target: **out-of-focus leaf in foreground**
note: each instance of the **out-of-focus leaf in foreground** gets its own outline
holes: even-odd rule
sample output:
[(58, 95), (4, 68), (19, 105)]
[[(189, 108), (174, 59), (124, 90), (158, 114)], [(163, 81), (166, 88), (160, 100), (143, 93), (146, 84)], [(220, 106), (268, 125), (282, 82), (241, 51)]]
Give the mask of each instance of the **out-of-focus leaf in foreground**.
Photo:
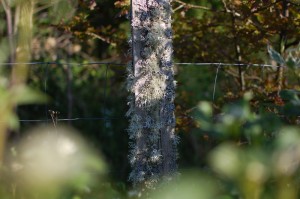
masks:
[(81, 137), (72, 129), (66, 128), (40, 127), (31, 131), (28, 137), (20, 142), (18, 148), (19, 154), (16, 160), (20, 166), (21, 169), (14, 175), (24, 189), (32, 193), (39, 193), (43, 198), (50, 197), (54, 198), (58, 196), (60, 192), (67, 188), (85, 189), (86, 188), (99, 178), (99, 175), (104, 173), (106, 167), (99, 154), (95, 153)]
[(151, 197), (151, 198), (156, 199), (183, 199), (181, 198), (188, 199), (214, 199), (218, 192), (216, 184), (216, 182), (211, 179), (211, 178), (196, 172), (192, 172), (190, 173), (182, 174), (179, 178), (178, 180), (174, 180), (172, 183), (165, 185), (161, 188), (155, 191)]

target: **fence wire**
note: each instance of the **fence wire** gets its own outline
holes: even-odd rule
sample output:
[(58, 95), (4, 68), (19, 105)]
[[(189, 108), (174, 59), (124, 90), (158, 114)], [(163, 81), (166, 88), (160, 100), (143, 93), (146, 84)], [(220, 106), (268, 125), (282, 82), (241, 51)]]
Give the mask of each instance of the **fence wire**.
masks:
[[(105, 109), (107, 101), (108, 72), (110, 66), (126, 66), (126, 63), (102, 62), (73, 63), (65, 62), (27, 62), (25, 63), (0, 63), (0, 67), (11, 67), (15, 65), (39, 66), (44, 66), (44, 78), (43, 83), (44, 89), (44, 93), (48, 93), (48, 88), (49, 68), (51, 65), (62, 66), (69, 65), (67, 66), (77, 67), (95, 65), (105, 67), (104, 77), (104, 81), (103, 100), (102, 111), (103, 117), (80, 117), (56, 119), (58, 121), (81, 121), (79, 120), (88, 121), (103, 121), (106, 123), (106, 121), (123, 119), (125, 117), (119, 118), (121, 117), (107, 117), (106, 111)], [(281, 66), (267, 64), (247, 63), (228, 63), (216, 62), (212, 63), (208, 62), (204, 63), (194, 63), (185, 62), (181, 63), (174, 63), (174, 65), (187, 67), (191, 66), (204, 67), (212, 66), (217, 67), (213, 90), (213, 101), (215, 97), (216, 86), (219, 70), (222, 67), (228, 66), (239, 67), (258, 67), (262, 69), (262, 74), (265, 68), (277, 68)], [(41, 122), (42, 123), (50, 123), (53, 121), (49, 117), (49, 110), (47, 102), (44, 109), (45, 113), (45, 119), (19, 119), (19, 122), (26, 123), (36, 122), (37, 123)]]
[[(127, 64), (128, 63), (124, 63), (104, 62), (95, 62), (79, 63), (75, 63), (47, 62), (26, 62), (24, 63), (0, 63), (0, 66), (4, 66), (23, 65), (33, 65), (31, 66), (38, 65), (47, 65), (45, 66), (52, 65), (64, 65), (79, 66), (94, 65), (98, 65), (117, 66), (126, 66)], [(199, 62), (175, 62), (174, 65), (193, 66), (217, 66), (215, 67), (222, 66), (231, 66), (254, 67), (262, 67), (260, 68), (267, 67), (275, 68), (280, 67), (280, 66), (268, 64), (246, 63), (233, 63), (213, 62), (203, 62), (205, 63)]]

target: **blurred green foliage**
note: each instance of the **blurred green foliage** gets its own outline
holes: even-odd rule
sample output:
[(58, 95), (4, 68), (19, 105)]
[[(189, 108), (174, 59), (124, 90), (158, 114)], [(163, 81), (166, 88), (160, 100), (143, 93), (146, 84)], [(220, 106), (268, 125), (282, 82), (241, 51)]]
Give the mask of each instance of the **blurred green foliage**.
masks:
[(259, 114), (252, 111), (249, 103), (252, 98), (252, 94), (250, 93), (245, 94), (243, 99), (238, 102), (224, 106), (218, 115), (213, 113), (213, 108), (210, 103), (206, 102), (201, 102), (198, 106), (198, 111), (195, 111), (194, 117), (198, 124), (202, 132), (206, 133), (210, 136), (215, 138), (221, 141), (226, 140), (234, 140), (240, 142), (240, 144), (255, 145), (266, 145), (266, 141), (267, 142), (275, 136), (275, 132), (282, 126), (282, 122), (278, 115), (262, 111)]

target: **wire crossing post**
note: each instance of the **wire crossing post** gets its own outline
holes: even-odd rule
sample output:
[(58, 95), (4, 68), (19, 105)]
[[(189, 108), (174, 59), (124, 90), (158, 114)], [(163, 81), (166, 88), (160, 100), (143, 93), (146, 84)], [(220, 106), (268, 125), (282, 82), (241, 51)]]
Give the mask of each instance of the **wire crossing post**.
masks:
[(131, 142), (130, 162), (132, 167), (132, 171), (129, 177), (133, 184), (148, 188), (153, 188), (158, 181), (163, 178), (172, 176), (176, 171), (177, 167), (176, 163), (177, 155), (177, 138), (174, 131), (175, 127), (174, 103), (175, 87), (172, 57), (173, 48), (172, 43), (171, 14), (171, 9), (170, 0), (131, 0), (131, 21), (132, 35), (131, 39), (132, 53), (132, 62), (128, 67), (128, 88), (131, 93), (129, 100), (130, 107), (127, 114), (130, 118), (129, 135)]

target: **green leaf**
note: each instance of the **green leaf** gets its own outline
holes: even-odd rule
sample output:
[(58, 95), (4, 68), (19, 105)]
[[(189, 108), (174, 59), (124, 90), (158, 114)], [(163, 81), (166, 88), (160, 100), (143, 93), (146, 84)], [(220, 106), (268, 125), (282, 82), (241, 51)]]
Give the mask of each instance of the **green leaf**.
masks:
[(10, 114), (8, 118), (8, 124), (11, 129), (14, 130), (18, 129), (20, 125), (19, 123), (19, 119), (17, 115), (13, 112), (8, 113)]
[(218, 147), (210, 154), (210, 158), (209, 160), (212, 167), (216, 172), (220, 174), (229, 178), (235, 178), (240, 175), (241, 159), (240, 152), (238, 148), (233, 144), (229, 143), (222, 145)]
[(298, 103), (299, 104), (291, 103), (292, 102), (288, 103), (283, 107), (283, 114), (286, 116), (300, 116), (300, 104)]
[(198, 105), (198, 107), (197, 107), (200, 112), (206, 117), (212, 117), (213, 112), (211, 103), (210, 103), (206, 101), (202, 101), (204, 102), (200, 102)]
[(270, 58), (276, 62), (281, 65), (284, 65), (285, 63), (285, 62), (282, 56), (269, 45), (267, 47)]
[(158, 190), (153, 191), (153, 192), (149, 198), (158, 199), (203, 199), (216, 198), (216, 196), (218, 192), (218, 186), (214, 180), (204, 175), (194, 172), (189, 172), (191, 173), (181, 175), (179, 180), (175, 180), (172, 182), (163, 186)]
[(299, 132), (300, 134), (300, 129), (295, 127), (289, 126), (280, 129), (279, 136), (276, 140), (276, 147), (281, 149), (284, 148), (289, 148), (294, 145), (300, 145), (300, 139)]
[(76, 3), (77, 5), (76, 1), (73, 0), (69, 1), (62, 0), (54, 1), (53, 0), (51, 1), (55, 4), (54, 5), (52, 8), (52, 14), (54, 18), (55, 18), (54, 23), (58, 23), (62, 21), (66, 21), (70, 19), (73, 15), (75, 11)]
[(26, 86), (22, 85), (23, 86), (18, 86), (14, 88), (10, 91), (11, 97), (11, 98), (16, 105), (20, 105), (36, 103), (45, 103), (49, 100), (48, 99), (45, 95), (30, 88)]
[(194, 113), (193, 115), (196, 120), (196, 122), (200, 125), (203, 130), (211, 130), (212, 126), (212, 122), (213, 110), (211, 104), (209, 102), (203, 101), (198, 104), (197, 109)]
[(297, 63), (290, 57), (289, 57), (286, 63), (287, 67), (294, 69), (295, 68)]
[(283, 100), (291, 101), (294, 100), (299, 100), (298, 94), (300, 94), (300, 92), (295, 90), (282, 90), (281, 92), (280, 90), (280, 95)]

